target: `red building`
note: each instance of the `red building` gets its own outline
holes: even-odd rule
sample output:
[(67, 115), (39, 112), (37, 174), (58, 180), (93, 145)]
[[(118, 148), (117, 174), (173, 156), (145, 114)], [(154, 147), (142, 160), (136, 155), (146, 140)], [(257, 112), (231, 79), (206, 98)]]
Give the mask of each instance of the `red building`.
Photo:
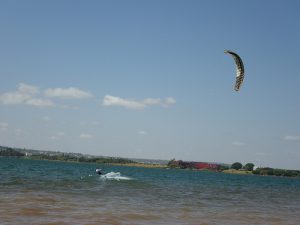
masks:
[(216, 171), (220, 169), (220, 165), (215, 163), (197, 162), (189, 162), (180, 160), (176, 161), (177, 160), (173, 160), (169, 162), (168, 166), (173, 167), (181, 168), (184, 169), (188, 168), (193, 169), (205, 169), (212, 170)]
[(195, 162), (194, 164), (194, 168), (197, 169), (207, 169), (214, 170), (218, 170), (220, 166), (217, 164), (211, 163), (199, 162)]

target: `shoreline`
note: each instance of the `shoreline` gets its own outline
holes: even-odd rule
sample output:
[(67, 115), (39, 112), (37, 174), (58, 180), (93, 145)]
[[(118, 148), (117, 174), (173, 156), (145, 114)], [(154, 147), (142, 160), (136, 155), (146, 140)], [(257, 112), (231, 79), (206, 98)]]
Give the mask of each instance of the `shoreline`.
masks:
[(247, 171), (241, 170), (243, 171), (239, 170), (231, 169), (226, 169), (228, 170), (224, 170), (220, 172), (230, 174), (246, 175), (254, 175), (252, 171)]
[(150, 168), (162, 168), (160, 169), (168, 168), (167, 165), (153, 164), (137, 163), (107, 163), (107, 165), (120, 166), (135, 167)]

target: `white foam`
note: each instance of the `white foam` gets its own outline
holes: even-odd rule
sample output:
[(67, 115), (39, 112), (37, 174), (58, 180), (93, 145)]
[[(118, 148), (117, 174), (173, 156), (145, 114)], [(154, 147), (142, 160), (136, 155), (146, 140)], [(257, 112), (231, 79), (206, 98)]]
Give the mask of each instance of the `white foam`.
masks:
[(99, 176), (103, 179), (112, 180), (131, 180), (131, 178), (124, 176), (122, 176), (120, 172), (110, 172), (108, 173), (107, 173), (103, 175)]

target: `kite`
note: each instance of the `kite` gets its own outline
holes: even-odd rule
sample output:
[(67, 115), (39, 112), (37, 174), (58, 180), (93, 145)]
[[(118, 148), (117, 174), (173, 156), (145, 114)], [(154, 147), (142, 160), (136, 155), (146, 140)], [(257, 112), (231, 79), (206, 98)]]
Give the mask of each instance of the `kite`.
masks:
[(235, 60), (236, 68), (236, 77), (235, 88), (234, 86), (235, 91), (239, 91), (240, 88), (243, 82), (244, 76), (244, 66), (242, 60), (239, 55), (229, 50), (225, 50), (224, 53), (230, 54), (233, 58)]

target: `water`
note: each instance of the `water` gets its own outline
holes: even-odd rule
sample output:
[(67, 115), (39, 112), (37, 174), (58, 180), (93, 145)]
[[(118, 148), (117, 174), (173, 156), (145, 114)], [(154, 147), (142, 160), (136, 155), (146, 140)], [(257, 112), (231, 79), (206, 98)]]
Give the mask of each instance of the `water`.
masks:
[(300, 224), (300, 179), (277, 177), (268, 177), (230, 174), (184, 170), (173, 170), (99, 165), (105, 170), (105, 175), (100, 176), (95, 173), (95, 169), (99, 164), (72, 163), (48, 161), (28, 160), (9, 158), (0, 158), (0, 225), (12, 224), (16, 225), (21, 224), (121, 224), (193, 224), (197, 225), (220, 224), (224, 225), (263, 224)]

